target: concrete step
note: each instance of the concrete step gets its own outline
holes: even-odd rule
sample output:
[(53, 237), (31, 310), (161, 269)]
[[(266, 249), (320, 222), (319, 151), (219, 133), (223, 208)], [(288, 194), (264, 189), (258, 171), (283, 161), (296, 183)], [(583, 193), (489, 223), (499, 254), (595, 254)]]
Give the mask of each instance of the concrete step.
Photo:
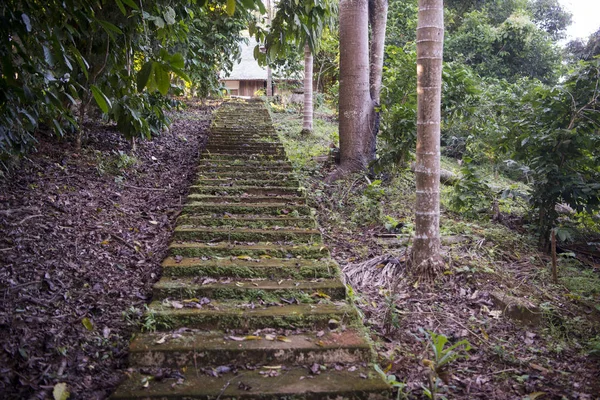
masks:
[(218, 203), (196, 202), (191, 202), (183, 205), (183, 212), (189, 214), (195, 214), (218, 213), (241, 214), (280, 215), (300, 216), (301, 215), (310, 215), (311, 211), (309, 207), (305, 205), (279, 203), (275, 202), (269, 203)]
[(193, 202), (216, 203), (257, 203), (280, 204), (301, 205), (306, 204), (306, 199), (300, 196), (276, 195), (264, 196), (266, 195), (252, 195), (247, 193), (243, 193), (240, 195), (210, 195), (204, 194), (192, 193), (187, 196), (188, 201)]
[(292, 228), (272, 229), (261, 229), (238, 227), (212, 227), (202, 228), (183, 226), (177, 226), (174, 231), (173, 236), (173, 240), (180, 241), (194, 241), (211, 242), (215, 241), (230, 242), (266, 242), (293, 241), (297, 243), (322, 243), (322, 239), (320, 231), (315, 229)]
[(271, 197), (276, 196), (301, 197), (303, 196), (303, 192), (297, 188), (292, 187), (278, 186), (263, 187), (255, 186), (243, 186), (229, 187), (217, 186), (195, 185), (190, 186), (190, 193), (208, 195), (230, 196), (237, 195), (269, 196)]
[(345, 285), (338, 279), (317, 279), (307, 280), (289, 279), (271, 280), (262, 278), (252, 279), (220, 279), (216, 282), (208, 282), (202, 277), (174, 277), (163, 277), (153, 286), (153, 299), (158, 300), (170, 298), (182, 301), (187, 299), (200, 298), (207, 298), (213, 300), (238, 300), (247, 302), (261, 300), (268, 303), (283, 303), (291, 301), (295, 303), (315, 303), (325, 298), (335, 301), (344, 300), (346, 295)]
[(339, 278), (339, 267), (332, 260), (284, 258), (266, 258), (258, 256), (254, 258), (241, 256), (241, 259), (235, 256), (231, 257), (210, 258), (186, 257), (182, 258), (166, 257), (162, 263), (162, 272), (164, 277), (182, 277), (243, 278), (301, 279)]
[(332, 303), (320, 304), (296, 304), (280, 306), (276, 305), (268, 307), (248, 302), (247, 305), (237, 301), (214, 301), (199, 308), (191, 307), (175, 308), (172, 302), (166, 301), (153, 301), (149, 306), (147, 313), (155, 320), (157, 330), (162, 331), (182, 328), (207, 329), (211, 330), (218, 329), (262, 329), (266, 328), (285, 329), (311, 329), (320, 330), (328, 327), (331, 320), (335, 320), (339, 325), (352, 326), (358, 324), (358, 315), (356, 309), (344, 302), (337, 304)]
[[(220, 331), (212, 332), (195, 331), (178, 333), (150, 333), (138, 335), (132, 342), (129, 349), (129, 362), (132, 367), (152, 367), (158, 365), (169, 368), (193, 367), (197, 365), (208, 366), (235, 365), (279, 365), (310, 366), (314, 364), (350, 364), (369, 363), (371, 356), (371, 348), (361, 332), (354, 329), (348, 329), (342, 332), (325, 329), (319, 337), (316, 332), (293, 334), (284, 337), (276, 331), (270, 331), (256, 335), (230, 335)], [(240, 341), (247, 337), (252, 339)]]
[(204, 150), (200, 157), (201, 160), (221, 159), (222, 160), (226, 159), (235, 160), (245, 160), (268, 161), (272, 160), (277, 161), (286, 161), (287, 159), (286, 155), (284, 154), (268, 155), (270, 154), (250, 154), (242, 153), (238, 152), (237, 154), (225, 153), (221, 153), (214, 151), (208, 151)]
[(252, 170), (240, 170), (218, 171), (202, 170), (197, 173), (197, 177), (200, 179), (213, 178), (226, 178), (228, 177), (236, 179), (236, 178), (243, 179), (266, 179), (284, 181), (288, 179), (294, 179), (294, 175), (289, 172), (291, 171), (267, 170), (260, 171)]
[(255, 259), (259, 259), (267, 257), (280, 258), (309, 259), (318, 259), (329, 256), (329, 252), (327, 248), (321, 245), (298, 245), (280, 244), (260, 242), (252, 244), (242, 244), (226, 243), (220, 242), (207, 244), (191, 242), (174, 242), (169, 247), (169, 256), (198, 257), (229, 257), (248, 256)]
[(311, 216), (301, 216), (297, 217), (258, 215), (255, 214), (246, 216), (242, 215), (227, 215), (207, 214), (205, 215), (181, 215), (177, 221), (178, 226), (197, 227), (243, 227), (260, 229), (284, 227), (299, 228), (316, 228), (316, 222)]
[(286, 180), (272, 179), (274, 178), (266, 179), (247, 178), (243, 177), (242, 178), (232, 177), (220, 177), (218, 178), (200, 178), (195, 181), (195, 186), (199, 186), (203, 185), (208, 186), (221, 186), (225, 188), (227, 187), (244, 186), (257, 186), (261, 187), (270, 186), (278, 186), (298, 188), (299, 184), (295, 178), (287, 178)]
[[(215, 377), (194, 368), (189, 368), (174, 376), (177, 378), (156, 380), (150, 375), (135, 370), (110, 398), (117, 400), (134, 399), (205, 400), (247, 400), (251, 399), (272, 400), (387, 400), (393, 399), (391, 390), (380, 375), (371, 367), (346, 366), (341, 372), (331, 366), (315, 376), (307, 367), (294, 367), (278, 370), (275, 379), (264, 376), (273, 369), (239, 370), (237, 374), (229, 373)], [(181, 383), (177, 385), (177, 379), (181, 379)]]
[(240, 171), (253, 171), (258, 174), (264, 171), (274, 171), (287, 172), (292, 171), (292, 167), (289, 165), (284, 165), (280, 163), (270, 164), (266, 163), (256, 164), (247, 164), (229, 165), (219, 164), (209, 163), (211, 164), (203, 163), (198, 164), (198, 172), (208, 171), (215, 172)]
[(200, 159), (200, 165), (204, 164), (209, 165), (273, 165), (277, 165), (288, 166), (291, 164), (286, 160), (253, 159), (245, 158), (234, 158), (230, 159), (224, 158), (225, 159), (213, 158), (207, 159)]

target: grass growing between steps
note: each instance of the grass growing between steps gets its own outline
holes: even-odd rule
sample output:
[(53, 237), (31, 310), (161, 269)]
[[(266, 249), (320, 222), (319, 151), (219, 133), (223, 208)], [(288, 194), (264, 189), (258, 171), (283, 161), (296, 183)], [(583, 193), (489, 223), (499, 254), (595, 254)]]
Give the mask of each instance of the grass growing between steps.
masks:
[[(324, 229), (324, 238), (334, 257), (347, 273), (355, 271), (349, 278), (354, 284), (354, 298), (376, 343), (382, 369), (403, 383), (410, 398), (421, 398), (428, 378), (427, 360), (432, 360), (430, 331), (447, 336), (451, 344), (466, 338), (472, 345), (468, 359), (458, 359), (449, 366), (449, 382), (440, 381), (439, 393), (453, 399), (482, 398), (506, 399), (523, 398), (537, 392), (543, 392), (550, 398), (589, 398), (600, 391), (598, 362), (594, 358), (600, 342), (600, 274), (596, 259), (566, 254), (559, 258), (559, 284), (551, 284), (550, 258), (536, 250), (535, 233), (528, 224), (527, 204), (520, 195), (527, 191), (527, 186), (488, 166), (474, 166), (474, 172), (485, 185), (463, 188), (464, 200), (457, 202), (457, 189), (447, 185), (442, 186), (442, 217), (441, 221), (446, 269), (433, 288), (418, 284), (404, 269), (407, 251), (414, 228), (414, 174), (409, 170), (390, 171), (371, 179), (361, 173), (328, 185), (323, 180), (335, 167), (329, 156), (331, 145), (338, 142), (337, 122), (331, 113), (321, 110), (316, 115), (313, 135), (301, 135), (302, 117), (301, 113), (281, 112), (272, 114), (276, 127), (311, 206), (316, 209), (320, 226)], [(442, 158), (442, 168), (459, 176), (466, 170), (454, 159)], [(525, 322), (514, 319), (512, 300), (528, 303)], [(382, 261), (369, 264), (369, 259)]]

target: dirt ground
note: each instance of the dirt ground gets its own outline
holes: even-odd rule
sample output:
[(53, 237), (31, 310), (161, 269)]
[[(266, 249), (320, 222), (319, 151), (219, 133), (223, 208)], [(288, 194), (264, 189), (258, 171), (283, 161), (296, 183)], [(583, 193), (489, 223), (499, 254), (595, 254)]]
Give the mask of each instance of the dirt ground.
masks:
[(96, 124), (88, 126), (89, 138), (78, 155), (70, 143), (40, 138), (36, 152), (28, 155), (16, 172), (0, 183), (0, 332), (2, 339), (0, 354), (0, 397), (6, 399), (51, 398), (54, 385), (59, 382), (66, 383), (73, 399), (105, 399), (120, 379), (126, 360), (128, 343), (139, 322), (152, 285), (158, 279), (159, 265), (165, 253), (174, 222), (194, 173), (199, 151), (205, 143), (211, 108), (192, 104), (185, 112), (176, 113), (171, 130), (150, 141), (138, 142), (136, 150), (132, 153), (130, 143), (124, 140), (113, 127)]
[[(365, 226), (358, 230), (338, 225), (340, 220), (350, 219), (349, 215), (332, 217), (333, 211), (327, 206), (347, 191), (338, 187), (324, 190), (313, 202), (329, 248), (342, 267), (348, 283), (353, 287), (353, 295), (376, 346), (381, 368), (387, 375), (393, 375), (401, 389), (400, 398), (425, 399), (423, 387), (428, 387), (436, 359), (432, 351), (432, 332), (449, 338), (446, 347), (466, 339), (470, 349), (460, 346), (455, 350), (456, 359), (438, 369), (437, 398), (458, 399), (600, 399), (600, 357), (589, 355), (589, 341), (600, 334), (600, 311), (591, 304), (581, 303), (561, 286), (551, 284), (542, 272), (549, 264), (549, 258), (528, 246), (522, 236), (503, 226), (477, 232), (443, 248), (445, 267), (433, 285), (420, 282), (408, 271), (406, 246), (387, 246), (376, 240), (377, 235), (387, 232), (380, 226)], [(515, 318), (511, 312), (493, 297), (498, 291), (530, 302), (535, 306), (520, 319)], [(319, 173), (309, 178), (307, 193), (320, 193), (323, 178), (333, 166), (322, 166)], [(360, 193), (362, 188), (355, 186), (354, 190)]]

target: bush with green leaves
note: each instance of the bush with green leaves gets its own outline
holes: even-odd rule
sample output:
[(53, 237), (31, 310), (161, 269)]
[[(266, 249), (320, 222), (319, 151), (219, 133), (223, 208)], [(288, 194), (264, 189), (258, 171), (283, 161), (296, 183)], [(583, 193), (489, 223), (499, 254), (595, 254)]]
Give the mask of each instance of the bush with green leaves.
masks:
[(168, 101), (159, 97), (170, 93), (173, 84), (196, 88), (203, 96), (218, 87), (218, 71), (230, 69), (237, 53), (241, 30), (255, 17), (250, 12), (257, 8), (264, 10), (262, 3), (254, 0), (200, 1), (190, 0), (174, 3), (168, 0), (141, 3), (131, 0), (69, 0), (43, 3), (33, 0), (8, 0), (0, 3), (0, 109), (0, 163), (4, 164), (13, 154), (21, 154), (34, 144), (36, 132), (43, 130), (61, 138), (75, 132), (76, 144), (80, 146), (85, 121), (91, 112), (100, 112), (117, 122), (117, 126), (128, 138), (147, 137), (159, 131), (170, 122), (163, 113)]
[(539, 244), (542, 249), (549, 249), (550, 231), (555, 227), (558, 216), (556, 206), (563, 202), (578, 212), (591, 213), (600, 209), (600, 120), (600, 58), (590, 61), (578, 63), (560, 85), (549, 87), (541, 85), (525, 94), (521, 101), (520, 113), (511, 121), (510, 132), (502, 142), (511, 148), (512, 159), (528, 171), (532, 179), (531, 186), (531, 205), (536, 215), (535, 219), (539, 230)]

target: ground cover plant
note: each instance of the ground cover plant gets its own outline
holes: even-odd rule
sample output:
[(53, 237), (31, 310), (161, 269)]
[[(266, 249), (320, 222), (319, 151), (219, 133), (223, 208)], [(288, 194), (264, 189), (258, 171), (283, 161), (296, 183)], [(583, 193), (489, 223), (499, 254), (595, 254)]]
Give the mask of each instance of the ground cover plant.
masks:
[[(341, 265), (351, 292), (376, 345), (381, 369), (397, 389), (397, 398), (571, 398), (592, 399), (599, 388), (599, 371), (596, 357), (600, 322), (597, 258), (580, 256), (566, 250), (559, 257), (559, 284), (551, 283), (550, 257), (537, 249), (535, 232), (527, 230), (527, 203), (521, 196), (501, 194), (526, 192), (528, 186), (486, 166), (458, 164), (454, 158), (444, 158), (442, 167), (464, 179), (476, 174), (481, 196), (457, 201), (461, 195), (479, 193), (464, 183), (443, 186), (442, 244), (446, 266), (442, 276), (433, 286), (421, 283), (407, 272), (414, 200), (414, 174), (407, 168), (384, 172), (374, 177), (367, 174), (356, 174), (351, 179), (325, 184), (323, 179), (334, 166), (337, 126), (331, 110), (324, 107), (316, 110), (315, 131), (309, 136), (300, 134), (302, 115), (292, 109), (272, 113), (287, 151), (317, 215), (326, 242)], [(466, 345), (450, 356), (452, 361), (440, 366), (443, 349), (462, 342)], [(565, 249), (576, 244), (562, 243)], [(519, 301), (522, 308), (510, 304)]]

